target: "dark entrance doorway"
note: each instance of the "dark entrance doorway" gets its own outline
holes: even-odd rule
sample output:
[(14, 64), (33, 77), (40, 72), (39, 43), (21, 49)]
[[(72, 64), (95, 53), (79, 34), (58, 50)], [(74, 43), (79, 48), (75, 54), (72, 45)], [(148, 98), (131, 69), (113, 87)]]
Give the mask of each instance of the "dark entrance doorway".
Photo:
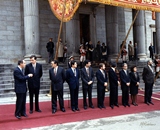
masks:
[(80, 21), (80, 44), (86, 44), (84, 43), (89, 42), (90, 38), (90, 23), (89, 25), (90, 21), (90, 16), (86, 14), (81, 14), (79, 15)]

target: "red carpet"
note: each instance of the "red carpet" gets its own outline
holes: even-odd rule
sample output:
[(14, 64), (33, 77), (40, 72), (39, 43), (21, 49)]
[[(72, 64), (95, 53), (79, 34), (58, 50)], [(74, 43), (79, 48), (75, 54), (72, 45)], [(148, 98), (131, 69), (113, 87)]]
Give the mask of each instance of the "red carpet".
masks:
[(126, 108), (121, 105), (121, 97), (119, 97), (119, 101), (120, 107), (118, 108), (116, 107), (112, 110), (109, 106), (108, 96), (105, 100), (106, 109), (99, 110), (101, 109), (97, 108), (96, 99), (93, 99), (93, 104), (94, 102), (95, 109), (88, 108), (87, 110), (83, 110), (82, 100), (79, 100), (79, 105), (80, 111), (78, 112), (72, 112), (68, 106), (68, 101), (65, 101), (66, 111), (65, 113), (61, 112), (58, 108), (58, 110), (55, 115), (51, 113), (51, 103), (50, 101), (46, 102), (42, 102), (40, 103), (40, 107), (42, 111), (42, 113), (34, 112), (33, 114), (29, 114), (29, 104), (27, 104), (27, 111), (28, 117), (23, 117), (19, 120), (14, 117), (15, 105), (0, 105), (0, 130), (14, 130), (26, 128), (30, 128), (43, 126), (47, 126), (55, 124), (59, 124), (63, 123), (79, 121), (94, 119), (106, 117), (116, 116), (120, 115), (131, 114), (135, 113), (152, 111), (156, 110), (160, 110), (160, 102), (157, 100), (153, 99), (154, 105), (146, 106), (148, 105), (144, 104), (143, 96), (138, 96), (138, 106), (135, 106), (131, 105), (131, 107), (126, 107)]

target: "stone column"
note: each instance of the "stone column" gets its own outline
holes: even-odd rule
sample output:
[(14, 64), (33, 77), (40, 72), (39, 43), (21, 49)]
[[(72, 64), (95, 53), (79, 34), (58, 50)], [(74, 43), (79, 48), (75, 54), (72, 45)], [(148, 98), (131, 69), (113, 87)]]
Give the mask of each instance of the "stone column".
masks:
[(156, 46), (157, 54), (159, 54), (160, 56), (160, 13), (156, 12), (156, 22), (155, 20), (156, 28)]
[(41, 57), (39, 54), (39, 38), (40, 40), (39, 31), (39, 13), (38, 0), (23, 0), (24, 16), (24, 30), (25, 46), (25, 53), (26, 53), (25, 57), (26, 59), (24, 60), (29, 60), (27, 59), (31, 56), (29, 55), (35, 54), (38, 58), (42, 58)]
[(79, 11), (77, 10), (73, 17), (70, 21), (66, 23), (66, 34), (67, 50), (68, 56), (72, 56), (71, 55), (75, 56), (75, 57), (79, 55), (78, 52), (80, 44), (80, 34), (79, 19)]
[(116, 59), (118, 56), (118, 47), (119, 49), (118, 42), (118, 7), (110, 6), (106, 5), (105, 8), (105, 17), (106, 21), (105, 19), (106, 23), (105, 22), (106, 26), (106, 39), (108, 47), (108, 52), (107, 52), (109, 56), (109, 58), (108, 56), (109, 60), (116, 60)]
[[(145, 27), (144, 20), (144, 11), (139, 11), (138, 15), (133, 26), (133, 31), (134, 35), (133, 33), (134, 39), (134, 43), (137, 43), (138, 53), (137, 51), (138, 57), (140, 60), (146, 60), (147, 57), (145, 51), (146, 47), (144, 46), (146, 45), (145, 42), (145, 29), (144, 25)], [(137, 11), (138, 10), (133, 10), (132, 12), (133, 14), (133, 19), (135, 15)]]

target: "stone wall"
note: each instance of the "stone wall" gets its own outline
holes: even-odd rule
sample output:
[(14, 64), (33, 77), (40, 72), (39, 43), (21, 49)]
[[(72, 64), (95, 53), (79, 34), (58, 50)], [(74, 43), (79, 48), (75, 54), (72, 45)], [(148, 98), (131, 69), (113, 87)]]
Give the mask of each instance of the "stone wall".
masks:
[(50, 8), (48, 0), (39, 0), (39, 12), (40, 28), (40, 53), (43, 58), (47, 59), (48, 55), (47, 51), (46, 50), (46, 44), (49, 40), (49, 38), (53, 38), (54, 45), (55, 44), (56, 44), (58, 36), (59, 29), (60, 23), (60, 22), (55, 16), (52, 12)]
[(0, 5), (0, 64), (3, 64), (17, 62), (17, 59), (19, 59), (23, 57), (25, 53), (24, 52), (24, 41), (23, 22), (23, 13), (21, 13), (22, 11), (22, 0), (1, 0)]

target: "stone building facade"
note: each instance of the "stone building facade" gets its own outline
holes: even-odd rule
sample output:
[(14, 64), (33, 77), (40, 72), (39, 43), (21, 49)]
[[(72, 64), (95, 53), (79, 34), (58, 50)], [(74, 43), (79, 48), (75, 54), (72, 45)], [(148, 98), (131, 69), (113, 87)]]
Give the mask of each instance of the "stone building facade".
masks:
[[(47, 61), (47, 57), (46, 44), (51, 36), (53, 39), (54, 43), (56, 43), (58, 36), (60, 21), (55, 17), (50, 8), (48, 0), (1, 0), (0, 5), (0, 64), (8, 64), (17, 63), (17, 60), (22, 58), (27, 57), (32, 54), (35, 54), (41, 57)], [(70, 21), (63, 24), (62, 36), (61, 36), (64, 42), (67, 43), (68, 51), (68, 55), (78, 55), (78, 49), (83, 39), (82, 38), (86, 31), (86, 39), (92, 41), (95, 46), (98, 40), (99, 41), (107, 43), (110, 49), (110, 58), (114, 58), (118, 55), (120, 48), (119, 48), (127, 33), (133, 19), (134, 10), (117, 7), (110, 6), (106, 5), (100, 5), (89, 3), (86, 4), (82, 3), (72, 19)], [(152, 41), (155, 45), (157, 53), (160, 53), (160, 44), (158, 44), (160, 41), (158, 36), (155, 41), (154, 36), (155, 32), (159, 34), (160, 30), (160, 17), (158, 12), (156, 15), (156, 21), (152, 19), (152, 11), (140, 11), (137, 18), (136, 22), (131, 31), (127, 40), (127, 45), (131, 41), (138, 43), (139, 50), (138, 51), (139, 57), (146, 58), (149, 54), (148, 47)], [(133, 35), (133, 29), (137, 31), (137, 35)], [(89, 27), (85, 28), (87, 21)], [(158, 30), (158, 32), (155, 31)]]

